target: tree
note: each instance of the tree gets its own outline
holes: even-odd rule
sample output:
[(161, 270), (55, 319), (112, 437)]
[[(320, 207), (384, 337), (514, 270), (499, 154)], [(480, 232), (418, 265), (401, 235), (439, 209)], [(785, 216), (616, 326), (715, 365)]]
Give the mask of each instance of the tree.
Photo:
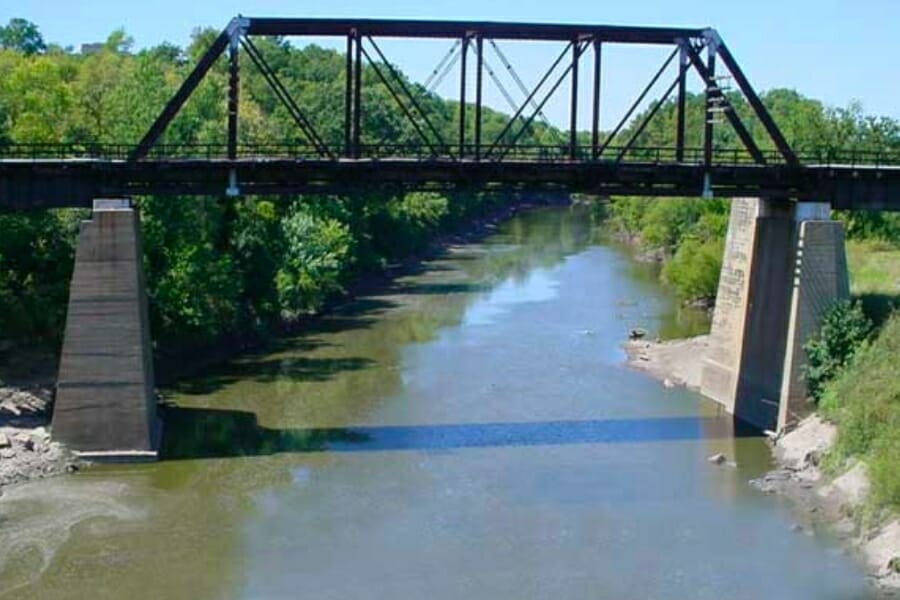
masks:
[(37, 26), (33, 23), (21, 18), (12, 18), (5, 27), (0, 27), (0, 47), (19, 51), (27, 55), (39, 54), (45, 52), (47, 48)]

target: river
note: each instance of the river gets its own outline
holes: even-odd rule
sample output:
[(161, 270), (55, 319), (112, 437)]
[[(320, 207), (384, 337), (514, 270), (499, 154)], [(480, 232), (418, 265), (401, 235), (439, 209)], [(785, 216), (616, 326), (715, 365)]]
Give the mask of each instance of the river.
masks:
[[(761, 438), (737, 430), (715, 405), (684, 389), (669, 389), (625, 366), (621, 345), (630, 327), (640, 326), (666, 338), (696, 333), (706, 327), (704, 316), (679, 310), (650, 267), (637, 263), (577, 209), (551, 208), (515, 216), (482, 243), (456, 247), (377, 294), (361, 298), (266, 352), (244, 355), (166, 390), (164, 460), (154, 464), (97, 466), (75, 475), (13, 487), (0, 500), (0, 596), (14, 598), (259, 598), (446, 600), (729, 599), (859, 599), (873, 597), (860, 569), (820, 527), (797, 533), (790, 527), (801, 517), (781, 499), (761, 494), (746, 483), (770, 467), (768, 450)], [(706, 458), (720, 452), (737, 461), (737, 467), (711, 465)]]

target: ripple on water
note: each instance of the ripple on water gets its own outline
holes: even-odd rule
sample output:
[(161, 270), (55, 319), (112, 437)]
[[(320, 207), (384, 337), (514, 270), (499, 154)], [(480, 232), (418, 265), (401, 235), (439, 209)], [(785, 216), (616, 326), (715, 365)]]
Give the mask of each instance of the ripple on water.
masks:
[(24, 484), (8, 489), (0, 499), (0, 597), (37, 580), (50, 565), (57, 551), (69, 538), (77, 525), (84, 523), (103, 529), (111, 521), (139, 520), (146, 512), (128, 503), (129, 486), (125, 483), (72, 478), (62, 478)]

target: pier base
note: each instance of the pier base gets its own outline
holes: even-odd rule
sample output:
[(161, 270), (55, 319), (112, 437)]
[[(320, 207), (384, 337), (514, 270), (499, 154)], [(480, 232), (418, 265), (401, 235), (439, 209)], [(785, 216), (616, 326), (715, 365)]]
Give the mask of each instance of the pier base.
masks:
[(779, 200), (742, 198), (733, 200), (708, 354), (702, 372), (701, 391), (739, 418), (763, 429), (782, 429), (808, 412), (802, 368), (805, 363), (804, 344), (818, 329), (825, 311), (835, 302), (849, 295), (842, 224), (828, 220), (830, 207), (819, 203), (797, 204)]
[(156, 458), (160, 429), (156, 412), (150, 331), (142, 268), (142, 257), (138, 216), (128, 200), (96, 200), (91, 220), (82, 222), (76, 252), (52, 423), (52, 436), (86, 457), (115, 460), (151, 460)]

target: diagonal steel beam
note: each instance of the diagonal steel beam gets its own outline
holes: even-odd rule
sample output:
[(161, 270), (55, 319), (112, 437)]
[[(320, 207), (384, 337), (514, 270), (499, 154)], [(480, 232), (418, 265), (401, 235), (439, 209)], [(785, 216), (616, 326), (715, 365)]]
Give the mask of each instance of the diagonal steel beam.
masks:
[(513, 126), (516, 120), (521, 117), (522, 113), (525, 109), (533, 100), (540, 89), (547, 81), (573, 45), (573, 41), (569, 41), (555, 61), (553, 63), (516, 112), (510, 119), (491, 145), (485, 153), (486, 157), (491, 155), (497, 146)]
[[(529, 92), (527, 87), (495, 40), (488, 40), (494, 51), (504, 65), (514, 82), (525, 97), (527, 97)], [(551, 126), (545, 114), (541, 111), (539, 115), (543, 123), (547, 126), (548, 130), (555, 132), (555, 128)], [(532, 108), (537, 105), (532, 99)], [(512, 106), (513, 110), (516, 110), (517, 106)]]
[(734, 78), (745, 97), (762, 123), (773, 142), (787, 163), (793, 166), (800, 165), (797, 157), (745, 75), (725, 44), (714, 30), (710, 30), (707, 35), (714, 38), (716, 42), (717, 52)]
[(320, 155), (335, 158), (310, 122), (305, 116), (286, 88), (278, 78), (276, 73), (267, 63), (258, 49), (248, 36), (241, 40), (244, 47), (251, 59), (263, 75), (267, 82), (287, 109), (296, 123), (314, 146)]
[(378, 54), (378, 56), (385, 65), (387, 65), (388, 71), (393, 77), (396, 82), (400, 84), (400, 88), (409, 100), (412, 105), (422, 118), (422, 119), (434, 135), (441, 147), (446, 149), (452, 159), (453, 155), (443, 137), (428, 117), (428, 115), (416, 99), (412, 92), (403, 80), (403, 76), (394, 67), (371, 37), (369, 37), (369, 42)]
[(679, 69), (679, 74), (666, 91), (663, 96), (652, 108), (642, 121), (623, 148), (619, 152), (615, 160), (616, 163), (620, 163), (649, 123), (671, 95), (675, 88), (684, 79)]
[(631, 116), (663, 74), (679, 51), (676, 47), (655, 74), (651, 80), (631, 106), (624, 116), (598, 149), (595, 156), (599, 157), (611, 143), (631, 117)]
[(362, 39), (360, 39), (359, 47), (362, 53), (373, 69), (379, 79), (388, 90), (416, 131), (435, 156), (441, 155), (428, 137), (422, 130), (420, 126), (408, 108), (402, 101), (399, 95), (390, 84), (376, 63), (362, 44)]
[(220, 34), (203, 55), (176, 93), (169, 101), (128, 158), (133, 161), (145, 158), (152, 147), (158, 140), (172, 120), (177, 114), (216, 61), (228, 47), (231, 39), (240, 26), (239, 19), (234, 19)]
[(404, 81), (403, 78), (386, 58), (380, 48), (371, 36), (368, 37), (370, 43), (391, 74), (398, 83), (401, 89), (405, 94), (412, 105), (424, 121), (426, 125), (434, 135), (441, 147), (446, 148), (448, 153), (450, 153), (449, 147), (446, 143), (425, 112), (417, 101), (409, 88)]
[(563, 72), (530, 116), (525, 122), (511, 142), (500, 156), (498, 161), (502, 161), (509, 151), (514, 146), (534, 120), (546, 103), (576, 66), (578, 60), (590, 44), (588, 41), (581, 43), (577, 43), (573, 42), (569, 45), (574, 49), (573, 56), (574, 59)]
[(718, 89), (711, 73), (694, 47), (688, 42), (682, 42), (681, 46), (692, 64), (708, 88), (716, 85), (716, 91), (712, 95), (718, 97), (725, 106), (725, 115), (744, 145), (755, 161), (759, 164), (766, 164), (765, 157), (758, 147), (755, 141), (739, 117), (725, 94)]
[(455, 63), (459, 56), (456, 52), (462, 42), (456, 39), (447, 54), (443, 56), (441, 60), (426, 80), (422, 86), (427, 89), (431, 90), (437, 87)]

